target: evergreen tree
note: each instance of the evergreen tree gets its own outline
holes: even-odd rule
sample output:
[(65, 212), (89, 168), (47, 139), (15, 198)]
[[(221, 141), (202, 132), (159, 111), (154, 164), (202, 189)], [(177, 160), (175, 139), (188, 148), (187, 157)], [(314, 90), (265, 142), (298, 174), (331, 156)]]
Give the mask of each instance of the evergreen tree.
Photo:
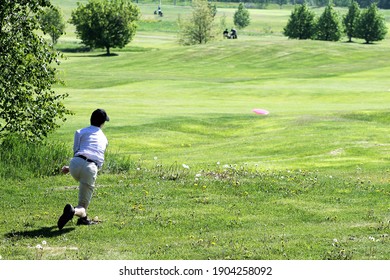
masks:
[(360, 13), (360, 9), (359, 5), (356, 1), (352, 1), (351, 5), (350, 5), (347, 13), (344, 17), (343, 19), (344, 31), (347, 36), (349, 40), (349, 42), (352, 42), (352, 37), (355, 37), (355, 32), (356, 26)]
[(386, 22), (383, 15), (379, 13), (376, 3), (369, 5), (369, 8), (363, 10), (357, 22), (356, 29), (356, 37), (359, 38), (364, 39), (367, 44), (375, 41), (379, 41), (384, 39), (387, 32)]
[(238, 10), (235, 12), (234, 17), (234, 24), (237, 28), (242, 29), (246, 27), (250, 24), (250, 17), (249, 12), (245, 7), (243, 3), (239, 3)]
[(324, 11), (318, 20), (317, 24), (316, 25), (316, 31), (315, 38), (319, 40), (330, 41), (336, 41), (340, 40), (342, 33), (342, 32), (339, 15), (338, 14), (334, 9), (332, 5), (333, 4), (328, 4)]
[(310, 39), (313, 37), (315, 29), (315, 20), (314, 22), (315, 17), (314, 12), (310, 10), (306, 3), (296, 6), (291, 14), (287, 24), (284, 28), (284, 35), (290, 38), (297, 39)]

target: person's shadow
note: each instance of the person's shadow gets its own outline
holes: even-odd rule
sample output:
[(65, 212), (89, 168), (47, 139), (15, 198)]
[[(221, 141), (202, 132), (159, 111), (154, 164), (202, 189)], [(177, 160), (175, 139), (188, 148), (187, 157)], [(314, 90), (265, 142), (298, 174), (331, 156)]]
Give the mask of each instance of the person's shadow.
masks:
[(72, 231), (75, 230), (75, 227), (70, 227), (59, 230), (56, 226), (53, 226), (49, 227), (42, 227), (38, 229), (22, 231), (12, 231), (8, 233), (5, 234), (5, 237), (9, 238), (22, 237), (28, 238), (43, 237), (53, 237), (61, 235)]

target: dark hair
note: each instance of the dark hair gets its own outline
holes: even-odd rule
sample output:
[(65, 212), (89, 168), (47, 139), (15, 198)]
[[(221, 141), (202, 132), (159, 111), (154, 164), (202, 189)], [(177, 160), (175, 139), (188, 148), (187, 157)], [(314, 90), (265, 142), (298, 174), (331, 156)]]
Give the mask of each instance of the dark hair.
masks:
[(107, 121), (109, 121), (110, 120), (107, 114), (104, 109), (96, 109), (92, 114), (90, 120), (91, 125), (99, 127)]

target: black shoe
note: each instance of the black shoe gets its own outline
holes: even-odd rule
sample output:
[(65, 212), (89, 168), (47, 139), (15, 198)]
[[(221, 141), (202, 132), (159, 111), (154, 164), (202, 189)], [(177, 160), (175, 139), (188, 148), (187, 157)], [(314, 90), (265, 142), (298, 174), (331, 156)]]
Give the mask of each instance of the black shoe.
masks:
[(73, 218), (75, 211), (72, 205), (68, 204), (64, 207), (63, 213), (59, 219), (57, 224), (59, 229), (61, 230), (66, 224), (69, 221)]
[(77, 224), (78, 225), (92, 225), (97, 223), (87, 218), (87, 215), (86, 217), (80, 218), (78, 219)]

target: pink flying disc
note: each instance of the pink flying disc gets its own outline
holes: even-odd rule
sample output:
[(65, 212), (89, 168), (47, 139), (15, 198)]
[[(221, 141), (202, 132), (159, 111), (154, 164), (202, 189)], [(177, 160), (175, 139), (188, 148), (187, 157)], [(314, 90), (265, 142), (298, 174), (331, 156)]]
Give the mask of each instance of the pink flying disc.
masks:
[(266, 115), (270, 113), (266, 110), (262, 109), (253, 109), (252, 111), (257, 114)]

